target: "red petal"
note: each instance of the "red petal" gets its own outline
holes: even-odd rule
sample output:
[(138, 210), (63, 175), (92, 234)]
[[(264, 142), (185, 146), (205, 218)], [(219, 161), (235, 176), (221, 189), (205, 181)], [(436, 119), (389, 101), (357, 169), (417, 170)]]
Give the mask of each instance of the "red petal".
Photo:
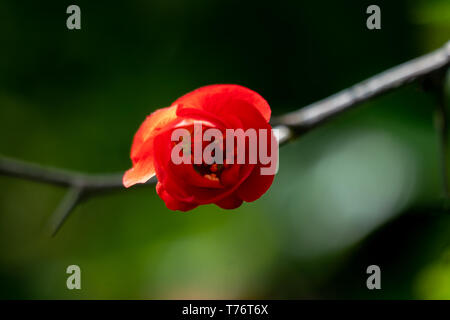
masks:
[(154, 112), (146, 118), (135, 135), (131, 151), (131, 158), (134, 166), (126, 172), (123, 177), (123, 184), (127, 188), (137, 183), (144, 183), (155, 175), (153, 143), (154, 136), (169, 123), (175, 119), (176, 119), (176, 106), (160, 109)]
[(155, 111), (147, 117), (138, 130), (135, 134), (131, 150), (131, 157), (134, 162), (139, 160), (143, 155), (142, 148), (146, 142), (153, 138), (158, 132), (160, 130), (177, 117), (176, 114), (176, 110), (177, 106), (174, 106), (163, 108)]
[(153, 161), (142, 160), (137, 163), (130, 169), (126, 171), (123, 177), (123, 185), (127, 188), (134, 185), (138, 183), (144, 183), (146, 182), (155, 175), (155, 170), (154, 166)]
[(215, 204), (220, 207), (224, 209), (234, 209), (239, 207), (243, 202), (244, 201), (235, 195), (233, 194), (221, 200), (216, 202)]
[[(267, 167), (270, 165), (263, 165), (259, 163), (254, 169), (247, 179), (243, 182), (237, 190), (236, 193), (241, 199), (247, 202), (251, 202), (256, 200), (262, 196), (269, 188), (273, 182), (275, 175), (261, 175), (261, 167)], [(278, 144), (272, 131), (271, 136), (267, 137), (268, 147), (269, 151), (272, 144)], [(280, 160), (276, 157), (275, 161), (277, 162)], [(275, 163), (271, 165), (277, 165)]]
[(240, 101), (248, 103), (258, 110), (267, 122), (270, 120), (271, 110), (269, 105), (266, 100), (257, 93), (245, 87), (239, 85), (223, 84), (219, 84), (215, 85), (210, 85), (199, 88), (183, 96), (175, 101), (173, 105), (178, 104), (186, 105), (192, 108), (204, 109), (214, 114), (218, 114), (221, 110), (225, 109), (229, 106), (231, 101)]
[(274, 175), (261, 175), (259, 166), (254, 169), (250, 175), (239, 187), (236, 192), (239, 197), (243, 200), (247, 202), (252, 202), (258, 199), (268, 190), (272, 183), (274, 179)]
[(160, 182), (158, 182), (156, 188), (156, 192), (165, 203), (167, 208), (171, 210), (189, 211), (198, 206), (196, 205), (198, 204), (179, 201), (175, 199), (167, 193), (163, 186)]

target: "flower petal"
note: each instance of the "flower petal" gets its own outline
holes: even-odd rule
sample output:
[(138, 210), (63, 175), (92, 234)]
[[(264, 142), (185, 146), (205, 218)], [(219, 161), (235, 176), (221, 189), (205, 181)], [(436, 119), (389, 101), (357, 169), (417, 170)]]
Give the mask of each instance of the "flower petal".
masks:
[(221, 200), (216, 202), (215, 204), (220, 207), (224, 209), (234, 209), (239, 207), (243, 202), (244, 201), (234, 194), (231, 195)]
[(148, 158), (147, 152), (143, 152), (143, 147), (147, 141), (151, 139), (164, 127), (170, 122), (176, 118), (176, 110), (177, 106), (173, 104), (173, 106), (160, 109), (155, 111), (148, 116), (141, 125), (134, 137), (132, 146), (131, 151), (131, 157), (134, 163), (144, 156)]
[(155, 175), (155, 170), (154, 166), (153, 161), (147, 160), (141, 160), (135, 164), (132, 168), (126, 171), (123, 177), (123, 185), (127, 188), (132, 186), (138, 183), (144, 183), (146, 182)]
[(272, 183), (274, 179), (274, 175), (260, 175), (260, 167), (256, 167), (252, 172), (248, 178), (240, 185), (236, 192), (237, 195), (243, 200), (247, 202), (253, 202), (259, 198), (268, 190)]
[(189, 211), (197, 207), (197, 204), (193, 203), (184, 202), (177, 200), (167, 193), (163, 186), (159, 181), (156, 186), (156, 191), (159, 196), (165, 203), (167, 208), (171, 210)]
[(269, 105), (266, 100), (257, 93), (245, 87), (239, 85), (225, 84), (218, 84), (201, 87), (183, 96), (175, 101), (173, 105), (178, 104), (186, 105), (192, 108), (196, 108), (206, 110), (214, 114), (220, 114), (220, 111), (226, 109), (235, 101), (240, 101), (247, 102), (258, 110), (267, 122), (270, 120), (271, 110)]
[(126, 188), (138, 183), (144, 183), (155, 175), (153, 141), (154, 137), (160, 130), (168, 125), (172, 121), (176, 119), (176, 106), (173, 106), (157, 110), (147, 117), (138, 130), (134, 137), (133, 144), (131, 150), (131, 156), (133, 167), (126, 172), (123, 177), (123, 183)]
[(268, 168), (271, 164), (275, 170), (275, 169), (279, 160), (278, 155), (278, 144), (276, 140), (275, 136), (272, 131), (270, 135), (267, 138), (268, 150), (271, 150), (271, 146), (276, 146), (276, 154), (272, 156), (275, 158), (271, 160), (275, 163), (269, 163), (264, 166), (261, 162), (257, 165), (249, 176), (240, 186), (237, 190), (236, 193), (241, 199), (247, 202), (251, 202), (256, 200), (262, 196), (269, 188), (273, 182), (275, 173), (270, 175), (265, 175), (261, 174), (261, 169), (263, 168), (270, 169)]

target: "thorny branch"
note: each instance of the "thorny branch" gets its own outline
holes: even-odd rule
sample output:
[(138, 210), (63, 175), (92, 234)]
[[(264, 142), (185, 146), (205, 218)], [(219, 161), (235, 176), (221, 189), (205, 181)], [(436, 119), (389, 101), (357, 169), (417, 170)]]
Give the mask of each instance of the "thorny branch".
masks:
[[(275, 129), (279, 129), (279, 143), (282, 145), (296, 138), (300, 135), (320, 125), (337, 115), (377, 96), (417, 80), (427, 78), (446, 71), (450, 64), (450, 41), (444, 46), (430, 53), (387, 70), (383, 72), (329, 97), (292, 112), (273, 119), (271, 122)], [(8, 176), (16, 177), (68, 187), (68, 191), (53, 215), (51, 221), (52, 235), (56, 233), (79, 202), (96, 193), (124, 189), (122, 182), (122, 173), (98, 175), (57, 169), (24, 162), (0, 156), (0, 174)], [(151, 185), (157, 182), (154, 177), (144, 185)]]
[[(53, 214), (50, 223), (50, 227), (54, 236), (56, 234), (77, 204), (91, 196), (104, 192), (124, 189), (122, 182), (123, 173), (99, 174), (89, 174), (38, 165), (17, 160), (2, 156), (0, 156), (0, 175), (15, 177), (67, 187), (68, 190), (65, 196)], [(152, 178), (147, 183), (140, 186), (152, 185), (156, 183), (156, 178)]]
[(286, 140), (310, 130), (328, 120), (334, 116), (339, 114), (358, 105), (363, 102), (399, 87), (446, 70), (450, 64), (450, 40), (445, 46), (430, 53), (392, 68), (337, 93), (329, 97), (292, 112), (279, 117), (272, 120), (272, 124), (286, 126), (289, 130), (289, 134)]

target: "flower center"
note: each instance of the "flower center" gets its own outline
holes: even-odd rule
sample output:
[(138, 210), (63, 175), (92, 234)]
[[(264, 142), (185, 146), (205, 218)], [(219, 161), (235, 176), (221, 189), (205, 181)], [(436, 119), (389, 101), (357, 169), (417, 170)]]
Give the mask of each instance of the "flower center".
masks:
[(195, 164), (193, 165), (195, 170), (201, 175), (205, 178), (212, 181), (220, 181), (220, 176), (222, 172), (224, 169), (224, 164), (220, 164), (214, 163), (210, 165), (207, 164), (203, 162), (202, 164)]
[[(193, 133), (191, 136), (191, 162), (195, 170), (206, 179), (214, 181), (220, 182), (221, 174), (225, 168), (229, 167), (229, 165), (225, 164), (224, 153), (225, 139), (216, 142), (214, 137), (211, 141), (204, 141), (203, 136), (204, 136), (204, 132), (211, 128), (208, 126), (202, 126), (202, 130), (201, 135), (197, 135), (197, 137), (202, 137), (200, 140), (195, 140), (195, 136)], [(212, 164), (207, 164), (203, 157), (203, 153), (206, 147), (212, 143), (218, 143), (218, 147), (222, 150), (222, 156), (220, 160), (219, 158), (217, 164), (215, 160)], [(202, 155), (201, 160), (202, 164), (195, 164), (194, 159), (194, 153), (195, 143), (201, 144)], [(211, 156), (215, 158), (215, 150), (211, 150)], [(192, 134), (195, 128), (191, 128)]]

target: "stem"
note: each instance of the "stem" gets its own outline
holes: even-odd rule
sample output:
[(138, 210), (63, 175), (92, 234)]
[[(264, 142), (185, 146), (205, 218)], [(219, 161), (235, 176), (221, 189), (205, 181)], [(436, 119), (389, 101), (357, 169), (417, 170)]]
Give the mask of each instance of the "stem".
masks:
[(450, 63), (450, 40), (445, 46), (428, 54), (387, 70), (355, 85), (339, 92), (329, 97), (314, 103), (295, 111), (281, 116), (272, 120), (272, 124), (277, 125), (286, 125), (293, 133), (292, 138), (310, 130), (339, 114), (375, 97), (424, 77), (429, 76), (436, 72), (447, 69)]

